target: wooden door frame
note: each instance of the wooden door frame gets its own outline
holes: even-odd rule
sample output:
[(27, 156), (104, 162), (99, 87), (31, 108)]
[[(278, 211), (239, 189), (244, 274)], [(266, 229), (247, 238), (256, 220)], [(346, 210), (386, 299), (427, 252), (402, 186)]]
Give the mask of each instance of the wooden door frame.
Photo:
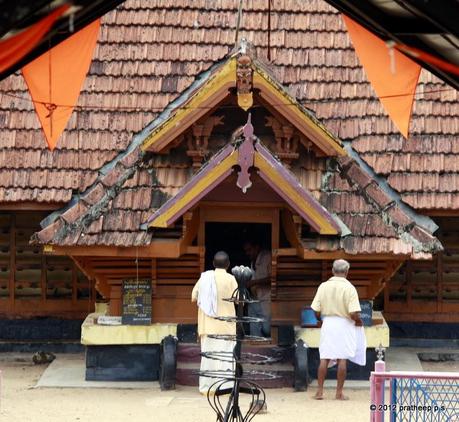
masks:
[(241, 208), (241, 203), (219, 202), (200, 202), (199, 213), (200, 217), (198, 233), (198, 246), (205, 249), (205, 226), (207, 222), (230, 223), (258, 223), (271, 224), (271, 247), (273, 254), (279, 247), (279, 239), (280, 231), (279, 224), (280, 210), (282, 207), (277, 203), (256, 203), (246, 202)]
[(204, 272), (205, 260), (205, 226), (207, 222), (232, 223), (258, 223), (271, 224), (271, 245), (272, 263), (271, 286), (271, 293), (272, 297), (276, 297), (277, 289), (276, 281), (277, 275), (277, 260), (279, 248), (280, 234), (280, 212), (282, 205), (278, 203), (264, 203), (248, 202), (242, 203), (220, 202), (201, 202), (199, 208), (199, 213), (200, 217), (198, 233), (198, 246), (201, 254), (200, 259), (200, 269)]

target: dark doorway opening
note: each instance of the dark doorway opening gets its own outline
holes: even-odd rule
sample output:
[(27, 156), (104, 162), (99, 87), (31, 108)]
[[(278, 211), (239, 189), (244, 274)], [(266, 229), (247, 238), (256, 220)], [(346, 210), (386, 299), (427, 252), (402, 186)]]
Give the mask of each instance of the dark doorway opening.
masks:
[(250, 265), (250, 261), (245, 254), (243, 248), (244, 241), (250, 240), (257, 241), (265, 249), (271, 249), (271, 224), (251, 223), (217, 223), (211, 222), (205, 224), (205, 243), (206, 251), (205, 264), (206, 270), (213, 269), (212, 260), (216, 252), (222, 250), (228, 253), (231, 261), (230, 268), (237, 265)]

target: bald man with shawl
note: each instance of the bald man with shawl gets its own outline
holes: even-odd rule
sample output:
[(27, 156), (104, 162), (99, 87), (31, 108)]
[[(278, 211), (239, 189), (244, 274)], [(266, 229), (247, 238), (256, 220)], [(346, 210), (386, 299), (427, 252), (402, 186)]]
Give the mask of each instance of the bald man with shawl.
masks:
[[(231, 297), (238, 286), (236, 279), (226, 271), (230, 264), (228, 255), (222, 251), (215, 254), (213, 263), (216, 270), (207, 271), (203, 273), (193, 289), (191, 300), (197, 302), (198, 308), (198, 334), (200, 338), (201, 352), (228, 352), (232, 353), (236, 343), (232, 341), (211, 338), (210, 335), (236, 335), (236, 326), (234, 322), (221, 321), (214, 318), (217, 316), (235, 316), (234, 303), (223, 300)], [(225, 362), (217, 360), (201, 357), (201, 372), (208, 371), (227, 371), (231, 375), (234, 370), (234, 363), (227, 360)], [(200, 376), (199, 381), (199, 390), (201, 394), (206, 394), (210, 388), (218, 379), (214, 378)]]
[(346, 376), (347, 359), (364, 367), (366, 363), (366, 341), (362, 321), (360, 315), (361, 310), (357, 290), (346, 278), (350, 266), (347, 261), (340, 259), (333, 262), (333, 277), (320, 285), (311, 306), (321, 324), (319, 354), (320, 352), (320, 365), (318, 371), (318, 389), (314, 398), (319, 400), (323, 399), (323, 387), (328, 367), (338, 363), (336, 399), (341, 400), (349, 399), (342, 393)]

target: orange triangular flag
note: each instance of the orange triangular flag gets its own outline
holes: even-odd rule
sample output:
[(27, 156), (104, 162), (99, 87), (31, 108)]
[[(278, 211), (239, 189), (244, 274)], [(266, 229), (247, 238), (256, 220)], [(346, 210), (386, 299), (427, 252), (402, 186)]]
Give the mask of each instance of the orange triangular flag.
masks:
[(90, 65), (97, 40), (100, 24), (100, 18), (39, 57), (22, 69), (23, 75), (27, 84), (46, 138), (48, 145), (51, 150), (55, 148), (57, 141), (64, 130), (76, 104), (84, 81)]
[(421, 68), (420, 66), (395, 49), (389, 49), (385, 42), (343, 14), (344, 20), (357, 54), (370, 82), (389, 116), (405, 138), (408, 138), (408, 133), (415, 91)]

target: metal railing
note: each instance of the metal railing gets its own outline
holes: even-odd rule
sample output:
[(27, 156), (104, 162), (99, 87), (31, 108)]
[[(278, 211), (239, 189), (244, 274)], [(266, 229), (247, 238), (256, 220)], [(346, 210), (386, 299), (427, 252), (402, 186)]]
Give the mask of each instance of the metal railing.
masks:
[[(370, 394), (371, 398), (370, 411), (370, 422), (412, 422), (416, 421), (435, 422), (459, 422), (459, 372), (411, 372), (385, 371), (385, 362), (378, 360), (375, 364), (375, 371), (370, 374)], [(387, 386), (389, 390), (387, 395), (386, 390)]]

